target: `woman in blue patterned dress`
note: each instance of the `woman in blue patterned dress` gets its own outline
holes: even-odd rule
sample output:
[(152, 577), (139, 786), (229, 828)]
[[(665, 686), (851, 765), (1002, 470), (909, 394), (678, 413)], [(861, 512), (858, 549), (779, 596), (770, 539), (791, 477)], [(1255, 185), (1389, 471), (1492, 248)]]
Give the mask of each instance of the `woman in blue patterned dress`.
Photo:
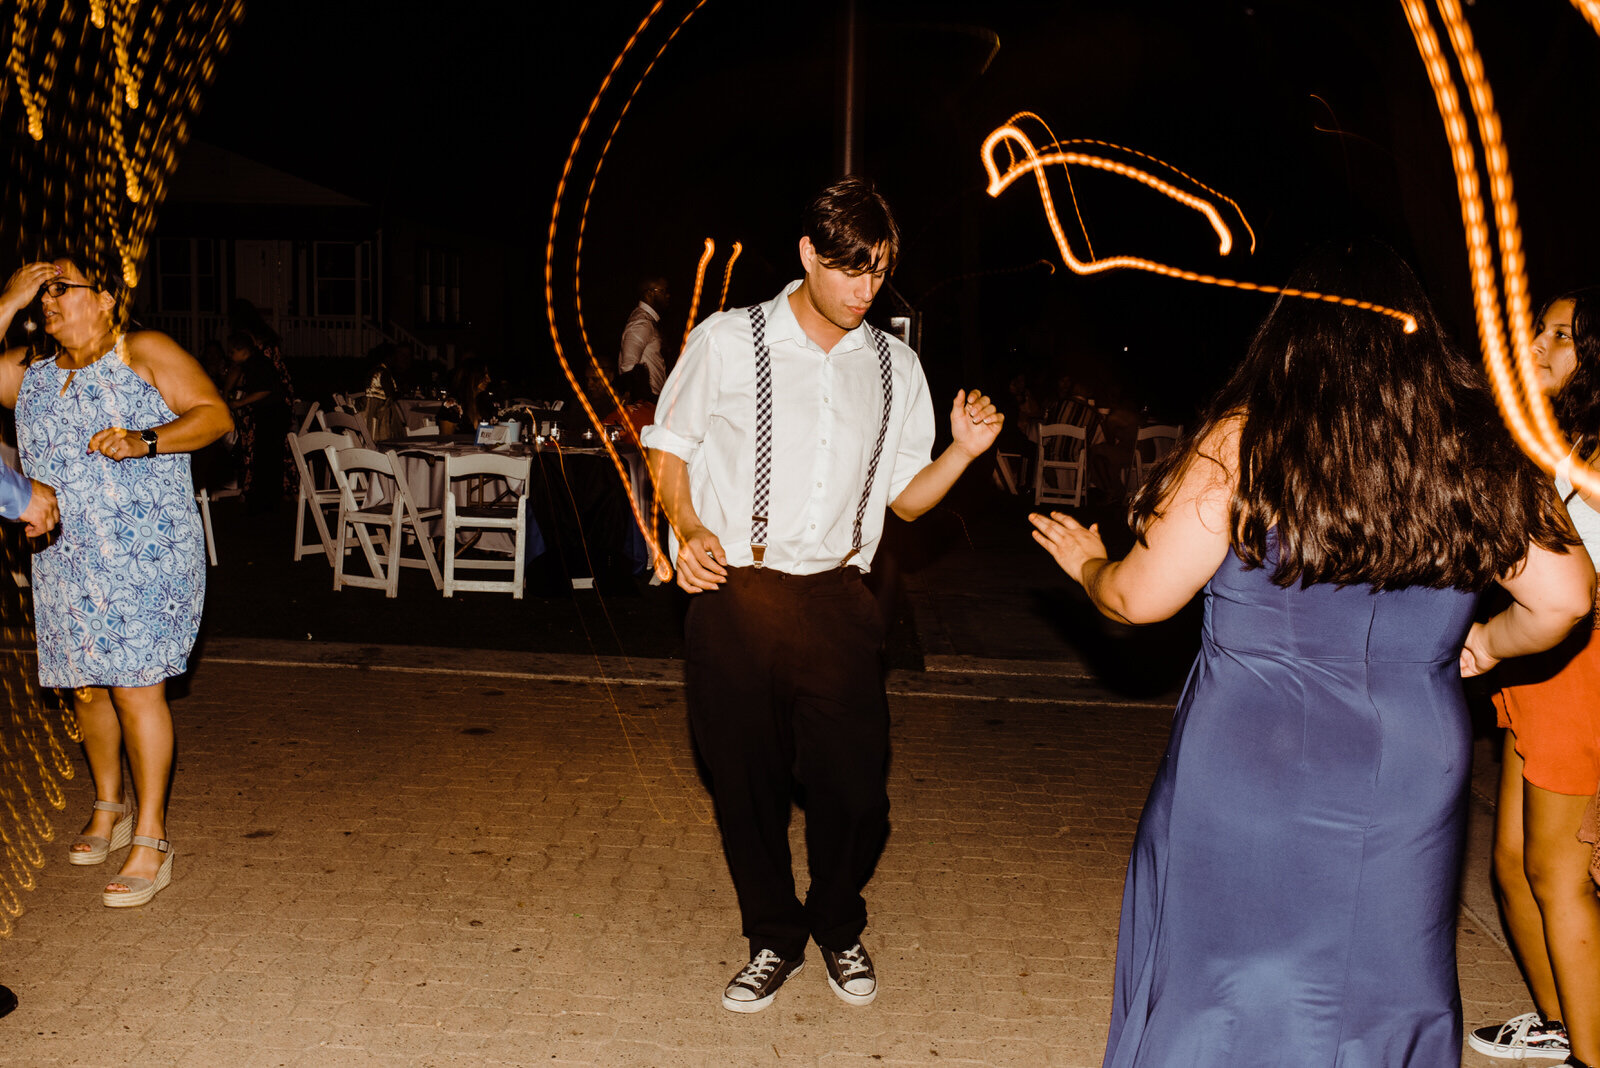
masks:
[[(226, 434), (233, 424), (227, 408), (200, 364), (165, 335), (152, 331), (125, 332), (125, 291), (116, 279), (87, 274), (71, 259), (28, 264), (13, 274), (0, 294), (0, 334), (37, 295), (47, 338), (0, 355), (0, 402), (16, 409), (19, 452), (25, 473), (56, 489), (61, 514), (60, 537), (33, 558), (33, 580), (41, 685), (73, 689), (76, 712), (95, 785), (96, 803), (88, 824), (68, 851), (73, 864), (99, 864), (112, 849), (133, 844), (120, 872), (101, 894), (107, 907), (143, 905), (171, 880), (172, 854), (164, 830), (173, 754), (173, 731), (164, 680), (184, 671), (198, 629), (205, 588), (204, 537), (193, 495), (189, 454)], [(130, 793), (123, 780), (123, 752), (133, 773)]]

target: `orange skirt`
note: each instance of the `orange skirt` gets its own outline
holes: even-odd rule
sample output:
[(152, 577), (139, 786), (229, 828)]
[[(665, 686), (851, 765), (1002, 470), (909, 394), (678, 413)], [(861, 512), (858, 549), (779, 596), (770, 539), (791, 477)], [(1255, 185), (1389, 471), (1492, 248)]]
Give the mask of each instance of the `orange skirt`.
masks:
[(1494, 697), (1500, 725), (1513, 731), (1515, 748), (1524, 761), (1523, 778), (1537, 787), (1559, 794), (1593, 796), (1600, 787), (1600, 632), (1582, 625), (1553, 650), (1508, 661), (1500, 666), (1502, 689)]

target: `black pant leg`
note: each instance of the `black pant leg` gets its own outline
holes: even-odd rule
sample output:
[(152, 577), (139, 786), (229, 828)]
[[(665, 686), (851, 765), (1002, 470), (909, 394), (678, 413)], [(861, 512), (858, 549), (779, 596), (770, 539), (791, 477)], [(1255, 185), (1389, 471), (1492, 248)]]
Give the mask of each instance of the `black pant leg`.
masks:
[(805, 788), (807, 853), (811, 879), (805, 903), (809, 931), (819, 944), (838, 951), (856, 943), (868, 919), (862, 892), (882, 852), (889, 830), (886, 779), (888, 752), (888, 715), (881, 670), (882, 622), (874, 599), (855, 570), (848, 568), (811, 590), (802, 640), (791, 646), (798, 655), (794, 717), (797, 774)]
[(796, 622), (783, 601), (779, 574), (734, 568), (727, 583), (718, 590), (694, 595), (686, 621), (686, 696), (696, 746), (711, 775), (713, 796), (725, 854), (740, 906), (743, 930), (753, 952), (766, 947), (790, 960), (802, 955), (809, 934), (805, 913), (795, 894), (788, 836), (794, 757), (788, 696), (775, 681), (775, 657)]

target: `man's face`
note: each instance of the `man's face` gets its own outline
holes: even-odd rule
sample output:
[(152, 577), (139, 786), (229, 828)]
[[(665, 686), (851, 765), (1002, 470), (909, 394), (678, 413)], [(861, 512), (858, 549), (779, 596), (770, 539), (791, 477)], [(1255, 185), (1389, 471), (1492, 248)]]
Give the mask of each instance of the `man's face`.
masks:
[(873, 262), (879, 266), (876, 271), (857, 271), (830, 267), (823, 263), (809, 239), (802, 236), (800, 246), (802, 263), (807, 276), (806, 289), (808, 299), (815, 311), (839, 329), (849, 331), (859, 326), (874, 300), (887, 274), (888, 250), (883, 246), (874, 249)]

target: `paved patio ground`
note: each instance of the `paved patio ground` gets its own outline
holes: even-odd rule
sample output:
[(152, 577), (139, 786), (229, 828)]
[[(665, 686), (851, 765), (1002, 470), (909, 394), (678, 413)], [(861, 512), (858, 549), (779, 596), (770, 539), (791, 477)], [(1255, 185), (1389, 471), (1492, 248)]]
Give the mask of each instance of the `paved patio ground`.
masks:
[[(850, 1064), (1097, 1065), (1106, 1030), (1122, 865), (1169, 724), (1170, 698), (1119, 694), (1072, 665), (929, 657), (928, 670), (891, 673), (893, 834), (868, 895), (882, 990), (875, 1005), (852, 1009), (829, 992), (816, 954), (766, 1013), (742, 1017), (719, 1008), (720, 987), (745, 958), (734, 900), (688, 740), (677, 662), (227, 639), (213, 640), (174, 709), (181, 743), (169, 832), (177, 852), (173, 885), (142, 910), (103, 909), (97, 891), (115, 868), (72, 868), (60, 855), (93, 798), (80, 755), (64, 812), (50, 814), (56, 841), (11, 939), (0, 942), (0, 979), (21, 994), (21, 1008), (0, 1023), (0, 1063), (19, 1065), (599, 1065)], [(1467, 1021), (1499, 1020), (1524, 1006), (1521, 982), (1485, 911), (1485, 806), (1478, 800), (1459, 942)]]

